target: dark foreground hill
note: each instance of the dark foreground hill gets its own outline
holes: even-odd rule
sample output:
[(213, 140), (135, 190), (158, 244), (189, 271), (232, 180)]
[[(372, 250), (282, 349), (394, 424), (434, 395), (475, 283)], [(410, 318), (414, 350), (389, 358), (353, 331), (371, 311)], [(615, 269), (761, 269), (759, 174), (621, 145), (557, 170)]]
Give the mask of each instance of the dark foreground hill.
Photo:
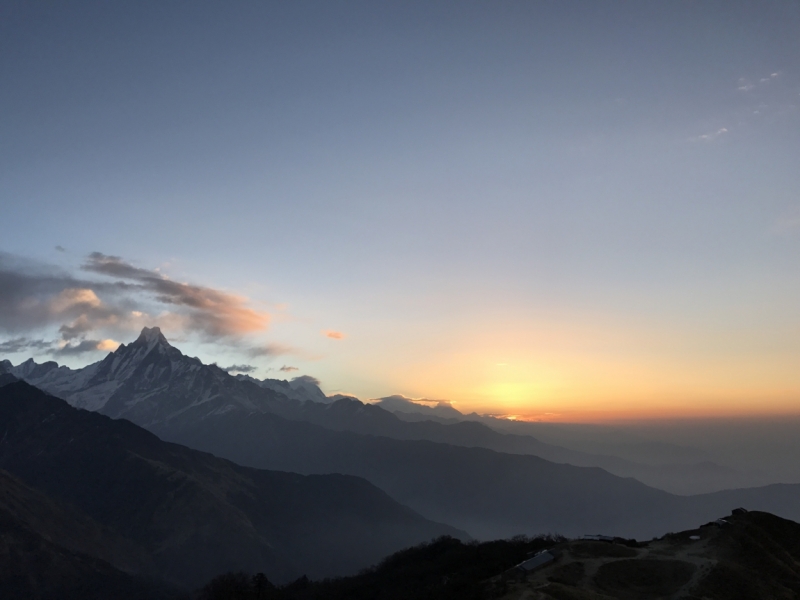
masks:
[[(721, 524), (713, 524), (640, 543), (630, 540), (601, 541), (536, 538), (465, 544), (454, 539), (442, 539), (397, 553), (359, 576), (319, 582), (302, 580), (278, 589), (243, 575), (231, 574), (213, 581), (197, 595), (203, 600), (221, 600), (225, 598), (288, 600), (397, 600), (409, 598), (420, 600), (485, 600), (501, 598), (508, 600), (644, 600), (680, 598), (688, 600), (785, 600), (800, 598), (800, 525), (760, 511), (728, 516)], [(546, 548), (555, 559), (529, 571), (518, 566), (535, 552)]]
[(5, 471), (0, 469), (0, 598), (46, 599), (77, 598), (84, 600), (101, 600), (112, 597), (120, 600), (149, 599), (156, 600), (176, 597), (175, 590), (153, 580), (135, 576), (114, 567), (100, 556), (119, 561), (125, 567), (142, 572), (150, 571), (150, 559), (131, 544), (107, 531), (90, 519), (63, 508)]
[(570, 599), (603, 600), (610, 598), (641, 600), (656, 598), (684, 598), (692, 600), (764, 600), (795, 599), (800, 597), (800, 525), (764, 512), (743, 512), (725, 518), (718, 523), (666, 536), (634, 548), (603, 542), (572, 542), (556, 546), (555, 550), (560, 554), (556, 561), (510, 584), (508, 600), (530, 597), (535, 591), (541, 599)]
[[(77, 551), (102, 557), (121, 570), (146, 573), (177, 585), (196, 586), (212, 574), (241, 569), (264, 572), (274, 581), (287, 581), (304, 574), (320, 577), (352, 573), (401, 548), (442, 535), (463, 535), (453, 528), (424, 519), (363, 479), (344, 475), (310, 476), (245, 468), (214, 456), (162, 441), (154, 435), (129, 422), (78, 409), (21, 381), (0, 387), (0, 469), (5, 469), (70, 513), (82, 516), (85, 531), (95, 531), (95, 547), (88, 532)], [(61, 520), (46, 503), (40, 503), (43, 513), (33, 512), (21, 519), (41, 536), (59, 539), (66, 537), (53, 530)], [(141, 565), (142, 555), (153, 564)]]

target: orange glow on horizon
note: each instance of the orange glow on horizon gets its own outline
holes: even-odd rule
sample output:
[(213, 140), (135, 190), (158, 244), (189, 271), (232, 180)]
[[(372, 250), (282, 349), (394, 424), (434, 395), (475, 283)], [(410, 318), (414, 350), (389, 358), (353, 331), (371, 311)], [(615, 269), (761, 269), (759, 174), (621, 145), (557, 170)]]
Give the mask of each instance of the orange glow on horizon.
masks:
[(614, 324), (580, 323), (574, 318), (566, 325), (555, 320), (544, 323), (509, 323), (506, 328), (462, 329), (448, 337), (441, 334), (431, 341), (410, 361), (399, 355), (387, 370), (377, 357), (364, 357), (365, 367), (385, 374), (381, 388), (410, 398), (445, 399), (463, 413), (489, 414), (517, 420), (572, 422), (599, 422), (675, 418), (699, 418), (789, 414), (800, 414), (800, 372), (794, 348), (787, 343), (786, 352), (750, 352), (748, 344), (754, 341), (744, 334), (734, 345), (731, 336), (720, 338), (698, 332), (679, 332), (663, 329), (627, 328)]

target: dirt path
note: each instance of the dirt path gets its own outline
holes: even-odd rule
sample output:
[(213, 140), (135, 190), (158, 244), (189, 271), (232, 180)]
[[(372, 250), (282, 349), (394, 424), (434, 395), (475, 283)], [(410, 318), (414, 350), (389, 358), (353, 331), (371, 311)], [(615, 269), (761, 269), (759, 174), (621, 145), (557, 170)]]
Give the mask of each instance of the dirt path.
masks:
[[(613, 562), (649, 559), (648, 564), (658, 560), (688, 563), (695, 567), (690, 579), (676, 591), (658, 597), (664, 600), (680, 600), (690, 597), (690, 592), (708, 573), (717, 563), (709, 545), (719, 531), (715, 528), (705, 528), (701, 530), (685, 532), (649, 542), (646, 547), (634, 548), (619, 544), (591, 541), (573, 541), (558, 546), (553, 550), (559, 555), (557, 560), (524, 576), (522, 580), (509, 586), (509, 593), (504, 597), (510, 600), (551, 599), (548, 588), (561, 597), (566, 588), (580, 597), (607, 597), (597, 586), (595, 578), (602, 567)], [(655, 596), (642, 593), (641, 597), (650, 599)], [(699, 540), (692, 540), (690, 536), (699, 536)], [(631, 597), (635, 596), (636, 592), (631, 592)]]

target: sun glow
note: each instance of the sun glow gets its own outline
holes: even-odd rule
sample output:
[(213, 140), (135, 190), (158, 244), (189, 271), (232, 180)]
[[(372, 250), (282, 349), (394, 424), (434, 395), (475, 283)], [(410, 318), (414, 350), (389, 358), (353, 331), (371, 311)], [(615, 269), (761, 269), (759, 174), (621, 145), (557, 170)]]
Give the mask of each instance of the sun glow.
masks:
[(736, 339), (729, 337), (721, 340), (701, 330), (680, 332), (670, 328), (586, 320), (573, 316), (567, 319), (554, 318), (546, 322), (507, 322), (504, 327), (464, 328), (421, 345), (412, 362), (398, 354), (387, 373), (385, 365), (370, 357), (363, 364), (374, 373), (386, 372), (382, 389), (414, 398), (439, 398), (457, 402), (460, 411), (492, 414), (515, 420), (598, 421), (665, 417), (797, 413), (800, 396), (800, 372), (791, 367), (797, 357), (793, 352), (761, 356), (747, 351), (751, 336), (745, 331)]

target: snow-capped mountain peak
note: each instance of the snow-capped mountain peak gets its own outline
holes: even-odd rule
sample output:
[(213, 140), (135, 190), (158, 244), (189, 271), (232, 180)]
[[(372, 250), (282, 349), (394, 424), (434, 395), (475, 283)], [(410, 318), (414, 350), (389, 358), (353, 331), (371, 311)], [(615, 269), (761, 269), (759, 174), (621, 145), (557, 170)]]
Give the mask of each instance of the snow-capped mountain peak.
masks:
[(214, 365), (205, 365), (199, 359), (186, 356), (169, 343), (158, 327), (145, 327), (135, 341), (121, 345), (102, 360), (75, 371), (51, 361), (40, 365), (31, 360), (16, 366), (3, 364), (3, 370), (67, 401), (74, 406), (103, 413), (115, 418), (124, 417), (146, 427), (176, 419), (190, 418), (202, 418), (206, 415), (234, 409), (259, 412), (279, 410), (291, 400), (280, 390), (262, 389), (251, 382), (241, 381)]
[(108, 367), (117, 379), (123, 371), (131, 371), (122, 377), (126, 378), (132, 373), (131, 369), (135, 370), (143, 360), (155, 351), (154, 361), (159, 359), (155, 356), (167, 357), (172, 361), (179, 361), (183, 360), (201, 364), (198, 360), (185, 356), (176, 348), (171, 345), (158, 327), (149, 328), (145, 327), (135, 341), (127, 345), (122, 344), (102, 362), (108, 363)]

